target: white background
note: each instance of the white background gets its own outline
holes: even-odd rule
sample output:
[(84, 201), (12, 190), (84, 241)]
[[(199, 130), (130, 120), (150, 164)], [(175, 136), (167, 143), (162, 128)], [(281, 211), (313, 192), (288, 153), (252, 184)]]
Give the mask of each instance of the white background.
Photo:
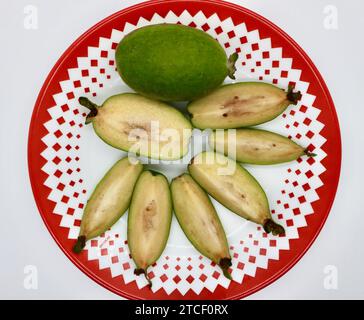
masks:
[[(121, 299), (112, 293), (95, 283), (74, 266), (61, 251), (49, 234), (37, 210), (30, 187), (27, 168), (27, 137), (31, 114), (38, 93), (47, 75), (59, 57), (75, 39), (98, 21), (119, 10), (142, 1), (92, 0), (64, 0), (60, 1), (32, 0), (1, 0), (0, 5), (0, 72), (1, 118), (0, 129), (0, 215), (0, 299)], [(364, 247), (363, 232), (364, 202), (363, 173), (364, 137), (363, 133), (364, 113), (363, 93), (364, 51), (363, 39), (364, 23), (364, 2), (360, 0), (269, 0), (231, 1), (242, 5), (266, 17), (291, 35), (310, 56), (322, 74), (332, 94), (340, 121), (343, 146), (343, 158), (341, 178), (336, 199), (328, 220), (317, 240), (297, 265), (273, 284), (253, 295), (249, 299), (364, 299)], [(38, 7), (39, 25), (38, 30), (25, 30), (24, 25), (24, 8), (27, 4)], [(23, 286), (25, 265), (37, 266), (39, 280), (37, 290), (26, 290)], [(324, 286), (324, 268), (328, 265), (336, 266), (338, 271), (338, 290), (327, 290)], [(325, 15), (324, 10), (328, 4), (338, 7), (338, 30), (327, 30), (324, 26)]]

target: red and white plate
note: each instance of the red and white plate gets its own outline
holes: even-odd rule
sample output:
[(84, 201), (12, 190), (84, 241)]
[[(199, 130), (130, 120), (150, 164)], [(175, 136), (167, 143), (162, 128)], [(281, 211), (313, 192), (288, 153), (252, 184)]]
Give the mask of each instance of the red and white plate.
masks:
[[(247, 296), (271, 283), (288, 271), (302, 256), (314, 241), (328, 216), (335, 194), (339, 177), (341, 156), (340, 132), (333, 102), (323, 79), (310, 59), (292, 39), (276, 26), (262, 17), (242, 7), (221, 1), (203, 1), (172, 0), (168, 1), (150, 1), (120, 11), (98, 23), (73, 43), (57, 62), (43, 85), (34, 109), (29, 135), (28, 157), (30, 177), (35, 198), (42, 217), (50, 233), (69, 259), (91, 278), (113, 292), (131, 299), (235, 299)], [(85, 95), (101, 103), (110, 95), (129, 90), (115, 71), (114, 53), (117, 44), (129, 32), (143, 26), (165, 22), (185, 24), (205, 31), (218, 40), (228, 54), (238, 51), (237, 81), (255, 80), (273, 83), (285, 89), (291, 83), (304, 94), (298, 106), (290, 106), (285, 113), (264, 127), (288, 136), (316, 153), (316, 158), (303, 158), (289, 164), (270, 166), (248, 166), (267, 192), (274, 219), (286, 227), (285, 237), (268, 236), (262, 228), (237, 216), (214, 201), (228, 237), (232, 258), (232, 281), (226, 280), (218, 267), (202, 256), (191, 246), (174, 218), (167, 248), (157, 263), (148, 270), (153, 283), (152, 290), (148, 287), (145, 278), (133, 275), (134, 265), (129, 253), (126, 238), (127, 214), (102, 236), (88, 242), (86, 249), (79, 255), (74, 254), (71, 249), (77, 237), (84, 206), (96, 183), (116, 160), (122, 157), (124, 153), (103, 143), (95, 134), (91, 126), (84, 126), (86, 110), (77, 103), (77, 97)], [(165, 163), (153, 166), (171, 178), (186, 170), (186, 165)], [(194, 135), (197, 140), (200, 133), (196, 131)], [(194, 149), (187, 157), (199, 151)]]

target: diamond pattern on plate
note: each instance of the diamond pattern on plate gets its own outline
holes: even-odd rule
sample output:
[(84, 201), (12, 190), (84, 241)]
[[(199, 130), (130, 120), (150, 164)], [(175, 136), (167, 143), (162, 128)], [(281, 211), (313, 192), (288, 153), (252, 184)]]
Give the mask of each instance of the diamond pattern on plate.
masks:
[[(177, 17), (171, 10), (164, 18), (155, 14), (150, 21), (140, 18), (136, 26), (126, 22), (124, 30), (112, 30), (110, 38), (100, 38), (98, 47), (89, 47), (87, 57), (77, 57), (78, 68), (68, 69), (69, 80), (60, 82), (61, 91), (53, 97), (56, 104), (47, 110), (52, 118), (43, 125), (49, 133), (41, 139), (47, 145), (41, 155), (47, 161), (42, 170), (49, 175), (44, 184), (51, 189), (48, 198), (56, 203), (53, 213), (62, 216), (60, 225), (69, 229), (68, 238), (77, 239), (83, 209), (91, 190), (86, 190), (85, 181), (90, 173), (82, 170), (81, 165), (82, 159), (92, 156), (92, 150), (87, 150), (87, 144), (81, 143), (85, 132), (84, 122), (87, 110), (77, 104), (77, 98), (82, 95), (97, 99), (106, 88), (113, 88), (120, 80), (115, 67), (114, 54), (117, 44), (128, 33), (142, 26), (160, 23), (179, 23), (204, 30), (217, 40), (225, 49), (228, 54), (239, 52), (236, 77), (239, 81), (249, 79), (269, 82), (286, 88), (290, 83), (304, 94), (298, 106), (290, 107), (279, 118), (282, 132), (317, 154), (315, 158), (303, 158), (289, 164), (286, 174), (275, 179), (276, 188), (270, 192), (271, 207), (273, 217), (286, 228), (286, 237), (274, 237), (265, 233), (260, 226), (252, 225), (252, 232), (245, 236), (236, 235), (230, 243), (233, 264), (231, 269), (233, 280), (242, 283), (246, 274), (254, 277), (257, 267), (267, 269), (269, 259), (278, 260), (280, 250), (289, 250), (289, 240), (299, 237), (298, 229), (307, 225), (305, 217), (313, 213), (311, 203), (318, 199), (316, 191), (322, 184), (319, 175), (325, 171), (320, 161), (327, 155), (320, 149), (326, 140), (319, 134), (324, 125), (317, 120), (320, 111), (312, 106), (316, 98), (307, 93), (309, 84), (300, 80), (302, 70), (292, 69), (292, 59), (282, 57), (282, 48), (272, 48), (270, 38), (260, 39), (259, 30), (248, 31), (245, 24), (234, 25), (231, 18), (221, 21), (216, 13), (208, 18), (201, 11), (192, 17), (187, 10)], [(198, 295), (204, 287), (213, 292), (218, 285), (227, 288), (229, 283), (217, 266), (191, 248), (190, 256), (164, 255), (149, 270), (149, 275), (153, 282), (152, 290), (156, 291), (162, 288), (168, 294), (177, 289), (182, 295), (191, 289)], [(113, 228), (98, 238), (87, 242), (88, 260), (98, 260), (100, 269), (109, 268), (113, 277), (122, 275), (125, 283), (135, 281), (140, 289), (148, 285), (144, 278), (135, 276), (133, 272), (134, 264), (130, 256), (126, 239), (125, 215)]]

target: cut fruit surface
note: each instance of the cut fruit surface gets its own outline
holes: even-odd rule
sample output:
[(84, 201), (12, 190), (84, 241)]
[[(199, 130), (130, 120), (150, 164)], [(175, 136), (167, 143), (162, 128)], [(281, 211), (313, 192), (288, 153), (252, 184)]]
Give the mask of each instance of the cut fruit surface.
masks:
[(310, 155), (305, 149), (290, 139), (275, 133), (263, 130), (245, 128), (247, 129), (239, 129), (235, 131), (223, 130), (214, 131), (209, 138), (209, 144), (213, 149), (230, 157), (240, 162), (244, 163), (264, 165), (275, 164), (287, 162), (295, 160), (304, 155)]
[(84, 246), (86, 241), (98, 236), (110, 228), (128, 209), (134, 187), (137, 180), (143, 169), (143, 165), (134, 158), (133, 162), (127, 157), (118, 161), (106, 174), (96, 187), (88, 201), (84, 211), (81, 223), (78, 241), (74, 249), (75, 253), (81, 251)]
[(223, 205), (240, 216), (263, 226), (268, 233), (268, 225), (270, 230), (275, 234), (283, 234), (285, 229), (274, 223), (271, 216), (268, 200), (265, 193), (260, 185), (257, 181), (249, 172), (234, 161), (221, 154), (210, 152), (204, 152), (199, 154), (192, 159), (188, 169), (194, 180), (213, 197)]
[(166, 245), (168, 238), (170, 229), (172, 214), (172, 203), (168, 181), (163, 174), (152, 171), (144, 171), (139, 178), (134, 191), (129, 211), (128, 220), (128, 243), (131, 255), (136, 265), (136, 273), (144, 273), (147, 277), (147, 268), (155, 262), (161, 255)]
[(80, 98), (80, 103), (92, 110), (88, 117), (88, 122), (92, 122), (95, 131), (100, 138), (113, 147), (140, 155), (156, 159), (167, 160), (172, 160), (182, 158), (188, 151), (188, 147), (192, 131), (191, 123), (185, 118), (183, 114), (176, 109), (162, 102), (153, 100), (134, 93), (126, 93), (113, 96), (106, 100), (100, 108), (84, 98)]
[(219, 265), (223, 269), (225, 276), (230, 277), (227, 270), (231, 264), (231, 260), (226, 236), (216, 211), (205, 191), (187, 174), (183, 174), (173, 180), (171, 186), (174, 210), (180, 225), (187, 237), (198, 251)]
[(188, 110), (191, 115), (192, 124), (196, 127), (202, 129), (224, 129), (244, 127), (257, 125), (271, 120), (275, 118), (280, 114), (291, 104), (296, 104), (302, 95), (299, 92), (295, 93), (291, 87), (287, 92), (273, 85), (260, 82), (242, 82), (240, 83), (230, 84), (222, 86), (208, 95), (192, 102), (188, 106)]

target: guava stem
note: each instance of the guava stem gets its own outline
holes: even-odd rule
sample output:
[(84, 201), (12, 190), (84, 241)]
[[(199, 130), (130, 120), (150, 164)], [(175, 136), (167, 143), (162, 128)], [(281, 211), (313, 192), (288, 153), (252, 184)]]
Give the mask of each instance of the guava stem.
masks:
[(294, 87), (290, 85), (288, 88), (287, 94), (287, 98), (292, 104), (296, 105), (298, 102), (302, 97), (302, 95), (300, 91), (294, 92)]
[(78, 254), (79, 253), (82, 251), (86, 244), (86, 236), (79, 236), (76, 243), (73, 248), (73, 252)]
[(195, 157), (191, 158), (190, 162), (189, 162), (188, 166), (193, 165), (195, 160)]
[(152, 176), (156, 176), (161, 175), (161, 173), (157, 171), (153, 170), (149, 170), (152, 175)]
[(316, 157), (317, 155), (317, 154), (310, 152), (307, 148), (304, 150), (304, 154), (309, 157)]
[(263, 225), (263, 227), (266, 233), (271, 233), (274, 235), (284, 235), (285, 233), (285, 232), (284, 228), (280, 225), (276, 223), (271, 219), (266, 219)]
[(236, 52), (229, 56), (227, 64), (228, 72), (229, 79), (230, 78), (234, 80), (236, 79), (235, 75), (234, 75), (237, 69), (235, 65), (235, 64), (238, 59), (238, 52), (237, 54)]
[(87, 115), (85, 123), (88, 124), (91, 122), (92, 122), (93, 118), (97, 116), (99, 106), (94, 103), (87, 98), (85, 97), (80, 97), (78, 101), (79, 101), (80, 104), (90, 110), (89, 114)]
[(230, 274), (228, 270), (231, 265), (232, 265), (231, 260), (231, 258), (223, 258), (219, 260), (219, 265), (222, 270), (224, 275), (227, 279), (232, 280), (231, 274)]
[(134, 274), (140, 276), (138, 275), (144, 274), (145, 277), (148, 282), (148, 284), (150, 288), (152, 287), (152, 283), (147, 273), (147, 270), (142, 268), (138, 268), (134, 270)]

